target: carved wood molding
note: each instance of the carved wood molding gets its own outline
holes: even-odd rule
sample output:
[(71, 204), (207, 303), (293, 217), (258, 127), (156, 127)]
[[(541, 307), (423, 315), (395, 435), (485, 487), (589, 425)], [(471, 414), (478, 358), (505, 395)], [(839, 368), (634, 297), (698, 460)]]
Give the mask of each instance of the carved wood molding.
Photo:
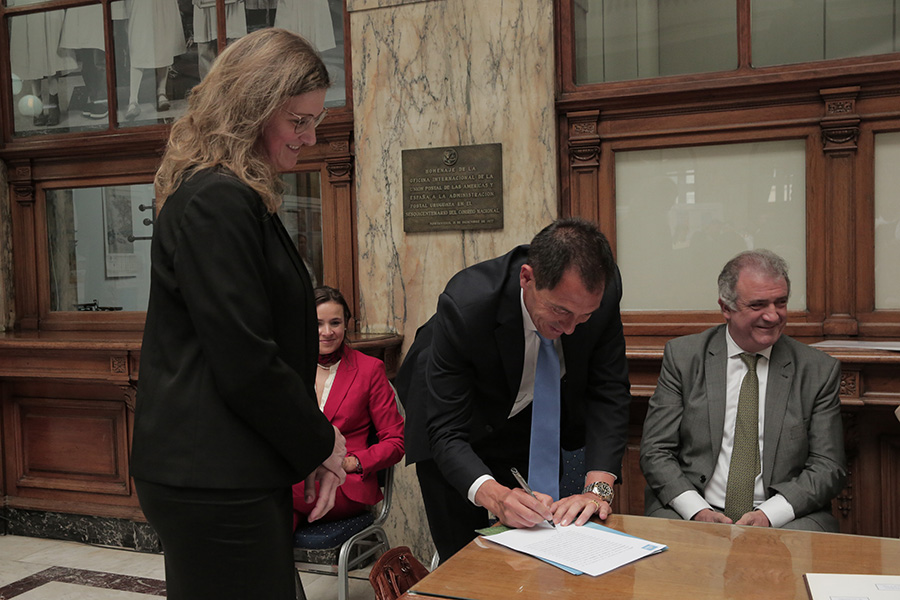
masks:
[(18, 182), (31, 181), (32, 177), (30, 164), (12, 163), (10, 166), (8, 174), (11, 182)]
[(12, 186), (14, 198), (17, 204), (25, 206), (34, 204), (34, 186), (30, 184), (13, 184)]
[(329, 179), (334, 183), (339, 182), (345, 182), (350, 180), (351, 178), (353, 164), (352, 160), (347, 159), (337, 162), (328, 161), (326, 164), (326, 168), (329, 175)]
[(599, 160), (600, 150), (600, 145), (596, 146), (589, 146), (573, 148), (570, 148), (570, 155), (573, 159), (572, 165), (574, 168), (578, 166), (577, 162), (596, 162)]
[(121, 388), (123, 392), (124, 400), (126, 406), (129, 411), (133, 413), (135, 411), (136, 401), (136, 387), (133, 385), (129, 385), (123, 386)]
[(570, 167), (574, 168), (587, 166), (592, 167), (598, 167), (601, 149), (600, 145), (599, 124), (600, 110), (572, 112), (566, 115), (568, 123), (568, 152), (571, 159)]
[(336, 141), (331, 141), (329, 144), (329, 154), (344, 154), (349, 155), (350, 151), (350, 146), (349, 141), (345, 140), (340, 140)]
[(352, 175), (354, 164), (354, 158), (351, 152), (350, 140), (346, 139), (329, 140), (328, 147), (328, 152), (326, 156), (326, 169), (329, 176), (329, 180), (332, 184), (341, 183), (347, 183), (352, 179)]
[(859, 386), (860, 375), (859, 371), (853, 370), (841, 370), (840, 391), (840, 396), (843, 398), (860, 398), (860, 384)]
[(820, 122), (824, 151), (836, 157), (849, 155), (855, 152), (860, 131), (859, 126), (860, 118), (856, 111), (856, 100), (860, 90), (858, 86), (819, 90), (825, 105), (824, 116)]
[(123, 374), (127, 373), (128, 369), (128, 363), (127, 356), (110, 356), (110, 372), (114, 374)]

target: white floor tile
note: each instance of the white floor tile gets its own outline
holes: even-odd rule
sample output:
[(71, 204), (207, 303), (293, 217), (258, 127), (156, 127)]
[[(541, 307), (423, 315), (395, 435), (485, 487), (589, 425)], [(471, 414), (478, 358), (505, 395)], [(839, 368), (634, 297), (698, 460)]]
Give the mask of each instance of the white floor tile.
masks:
[[(2, 587), (30, 576), (47, 568), (45, 565), (37, 565), (4, 558), (0, 560), (0, 587)], [(0, 548), (0, 555), (6, 556)]]
[[(164, 562), (162, 555), (136, 552), (128, 550), (106, 548), (72, 542), (42, 540), (50, 543), (34, 548), (33, 552), (24, 555), (20, 554), (19, 560), (30, 563), (74, 568), (156, 579), (165, 579)], [(19, 537), (18, 540), (28, 540), (33, 539)]]

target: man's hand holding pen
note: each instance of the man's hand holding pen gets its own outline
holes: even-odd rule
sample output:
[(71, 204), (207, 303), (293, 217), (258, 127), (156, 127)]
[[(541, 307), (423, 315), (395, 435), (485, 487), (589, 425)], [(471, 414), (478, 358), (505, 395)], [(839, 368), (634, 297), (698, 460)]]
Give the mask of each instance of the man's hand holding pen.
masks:
[(478, 490), (475, 497), (477, 503), (499, 518), (501, 523), (510, 527), (519, 528), (528, 528), (546, 520), (552, 520), (553, 515), (550, 509), (553, 502), (551, 496), (537, 492), (532, 496), (520, 488), (510, 489), (494, 480), (487, 480)]

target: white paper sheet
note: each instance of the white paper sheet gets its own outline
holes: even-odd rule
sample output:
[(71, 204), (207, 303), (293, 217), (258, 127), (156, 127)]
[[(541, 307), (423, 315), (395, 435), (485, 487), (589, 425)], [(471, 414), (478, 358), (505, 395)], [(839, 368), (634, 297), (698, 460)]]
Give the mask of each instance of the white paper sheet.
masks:
[(900, 342), (888, 341), (869, 341), (847, 340), (828, 340), (809, 344), (813, 347), (824, 349), (877, 350), (896, 351), (900, 351)]
[(602, 574), (649, 555), (665, 550), (666, 546), (620, 533), (605, 527), (590, 523), (583, 527), (570, 526), (553, 529), (548, 523), (542, 523), (529, 529), (514, 529), (484, 538), (510, 548), (571, 569), (594, 576)]
[(811, 600), (900, 600), (900, 576), (896, 575), (808, 573), (804, 575)]

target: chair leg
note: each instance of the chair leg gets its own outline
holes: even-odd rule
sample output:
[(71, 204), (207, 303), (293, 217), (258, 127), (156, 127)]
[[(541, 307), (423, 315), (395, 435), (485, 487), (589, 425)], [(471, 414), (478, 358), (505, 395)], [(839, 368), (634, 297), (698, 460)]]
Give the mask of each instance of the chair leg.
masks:
[(338, 569), (338, 600), (349, 600), (349, 574), (346, 562), (339, 562)]
[(301, 579), (298, 570), (294, 569), (295, 578), (296, 600), (307, 600)]

